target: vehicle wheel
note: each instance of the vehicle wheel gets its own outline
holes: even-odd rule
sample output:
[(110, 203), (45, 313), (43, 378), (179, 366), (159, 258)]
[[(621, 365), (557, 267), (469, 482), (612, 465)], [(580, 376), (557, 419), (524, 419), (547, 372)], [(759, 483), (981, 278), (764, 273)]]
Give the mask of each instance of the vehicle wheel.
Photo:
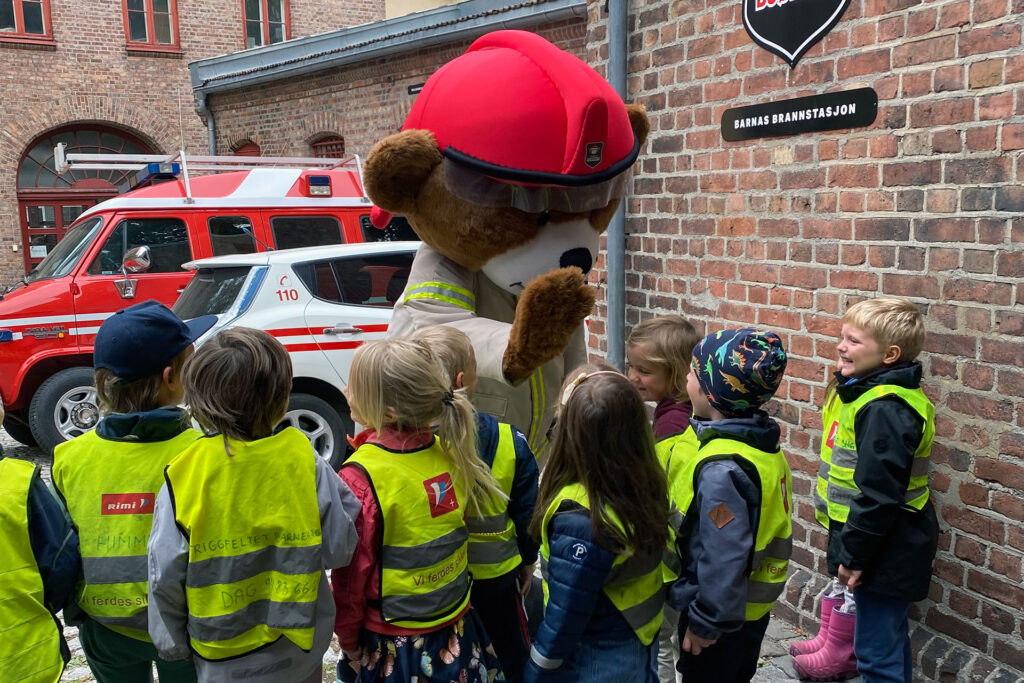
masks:
[(27, 425), (12, 418), (6, 417), (3, 422), (3, 427), (10, 437), (22, 444), (27, 446), (34, 447), (38, 445), (32, 434), (30, 429)]
[(100, 420), (92, 367), (75, 367), (63, 370), (55, 374), (42, 383), (31, 400), (29, 411), (29, 424), (31, 432), (39, 446), (48, 454), (52, 455), (55, 446), (93, 429)]
[(302, 393), (294, 393), (290, 395), (287, 413), (277, 429), (289, 426), (296, 428), (307, 436), (318, 455), (327, 461), (336, 472), (340, 468), (348, 453), (347, 436), (353, 428), (349, 415), (341, 415), (326, 401), (314, 395)]

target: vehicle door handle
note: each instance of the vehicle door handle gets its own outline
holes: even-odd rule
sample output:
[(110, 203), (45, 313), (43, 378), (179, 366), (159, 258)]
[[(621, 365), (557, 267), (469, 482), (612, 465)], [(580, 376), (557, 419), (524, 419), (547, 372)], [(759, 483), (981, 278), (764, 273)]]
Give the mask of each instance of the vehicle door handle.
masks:
[(183, 286), (181, 287), (176, 289), (176, 292), (179, 294), (183, 293), (186, 287), (187, 286)]
[(338, 323), (332, 328), (323, 328), (323, 335), (351, 334), (359, 334), (363, 333), (363, 330), (348, 323)]

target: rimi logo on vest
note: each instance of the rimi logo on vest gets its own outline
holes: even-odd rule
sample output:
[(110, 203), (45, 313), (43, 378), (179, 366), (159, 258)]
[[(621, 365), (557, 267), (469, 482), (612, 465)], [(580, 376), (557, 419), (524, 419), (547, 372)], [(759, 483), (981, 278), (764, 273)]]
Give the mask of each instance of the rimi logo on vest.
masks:
[(155, 505), (155, 494), (149, 493), (127, 493), (123, 494), (101, 494), (101, 515), (134, 514), (153, 514)]
[(449, 473), (447, 472), (422, 482), (427, 494), (431, 517), (434, 518), (458, 509), (459, 505), (454, 487)]

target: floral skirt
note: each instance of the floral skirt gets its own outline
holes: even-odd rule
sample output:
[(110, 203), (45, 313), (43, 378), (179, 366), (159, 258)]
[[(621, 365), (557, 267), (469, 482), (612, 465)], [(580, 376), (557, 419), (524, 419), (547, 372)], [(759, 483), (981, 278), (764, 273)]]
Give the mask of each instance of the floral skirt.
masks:
[(353, 677), (351, 663), (343, 657), (338, 664), (338, 680), (365, 683), (387, 682), (392, 683), (492, 683), (505, 681), (497, 658), (476, 611), (470, 609), (462, 618), (453, 624), (433, 632), (406, 636), (387, 636), (363, 630), (359, 642), (363, 650), (358, 675)]

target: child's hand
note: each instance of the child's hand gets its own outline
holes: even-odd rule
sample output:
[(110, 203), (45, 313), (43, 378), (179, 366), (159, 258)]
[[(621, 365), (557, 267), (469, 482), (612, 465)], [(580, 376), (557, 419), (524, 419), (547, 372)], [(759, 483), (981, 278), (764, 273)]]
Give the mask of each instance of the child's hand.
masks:
[(862, 570), (853, 570), (849, 569), (843, 565), (839, 565), (838, 576), (839, 582), (851, 590), (855, 589), (861, 582)]
[(534, 574), (534, 566), (524, 564), (520, 566), (519, 575), (519, 589), (520, 595), (524, 597), (528, 595), (530, 590)]
[(361, 668), (364, 651), (362, 647), (360, 647), (354, 650), (343, 650), (343, 655), (349, 666), (354, 673), (358, 674)]
[(683, 651), (694, 655), (698, 655), (705, 649), (716, 643), (716, 639), (707, 639), (696, 635), (687, 627), (683, 640), (682, 647)]

